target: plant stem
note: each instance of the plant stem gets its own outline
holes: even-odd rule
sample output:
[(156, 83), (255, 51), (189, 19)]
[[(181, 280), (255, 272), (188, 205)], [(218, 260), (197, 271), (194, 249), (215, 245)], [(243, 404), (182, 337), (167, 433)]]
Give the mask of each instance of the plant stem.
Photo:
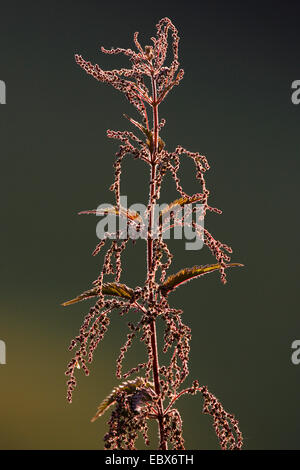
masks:
[[(157, 164), (158, 142), (158, 110), (157, 97), (156, 80), (152, 74), (152, 80), (153, 102), (152, 106), (153, 110), (153, 148), (151, 158), (151, 173), (149, 197), (149, 218), (148, 227), (147, 250), (147, 269), (148, 279), (155, 280), (155, 276), (153, 258), (153, 229), (154, 207), (154, 197), (156, 189), (156, 172)], [(167, 450), (167, 441), (165, 436), (163, 420), (164, 412), (162, 399), (160, 395), (159, 366), (157, 346), (157, 342), (156, 325), (155, 320), (152, 320), (150, 325), (151, 331), (151, 346), (153, 361), (152, 366), (155, 391), (159, 398), (158, 402), (159, 412), (157, 417), (159, 426), (160, 444), (160, 449)], [(151, 286), (150, 297), (150, 301), (153, 301), (155, 297), (154, 294), (153, 289)]]

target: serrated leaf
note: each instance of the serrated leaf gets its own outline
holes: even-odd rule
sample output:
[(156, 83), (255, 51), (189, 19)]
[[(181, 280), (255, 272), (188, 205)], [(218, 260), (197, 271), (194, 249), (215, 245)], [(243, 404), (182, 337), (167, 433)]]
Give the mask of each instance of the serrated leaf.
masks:
[[(161, 292), (165, 297), (171, 291), (175, 289), (182, 284), (187, 282), (194, 278), (213, 272), (221, 268), (221, 264), (212, 264), (214, 265), (196, 266), (190, 268), (186, 268), (181, 270), (177, 273), (168, 277), (164, 283), (160, 287)], [(225, 266), (225, 268), (238, 266), (241, 267), (245, 265), (238, 263), (230, 263)]]
[(119, 207), (109, 207), (98, 210), (93, 210), (83, 211), (79, 212), (79, 215), (84, 215), (89, 214), (100, 215), (113, 214), (122, 216), (130, 220), (135, 220), (141, 222), (142, 222), (142, 220), (138, 212), (126, 209), (122, 207), (118, 208)]
[[(111, 295), (127, 299), (131, 299), (133, 295), (134, 291), (130, 288), (124, 284), (114, 283), (105, 283), (102, 287), (102, 295)], [(75, 298), (66, 302), (62, 303), (62, 306), (67, 306), (95, 296), (99, 295), (99, 290), (98, 286), (84, 292)]]
[(126, 395), (131, 395), (135, 393), (140, 387), (152, 389), (154, 392), (154, 384), (150, 382), (146, 382), (144, 378), (138, 377), (133, 380), (129, 380), (116, 387), (112, 390), (111, 394), (106, 397), (101, 403), (98, 407), (97, 412), (91, 420), (92, 423), (103, 414), (108, 408), (114, 404), (118, 394), (122, 392), (126, 392)]
[(200, 195), (196, 195), (192, 197), (182, 197), (178, 199), (177, 199), (172, 202), (160, 212), (159, 221), (160, 224), (162, 221), (163, 216), (169, 212), (174, 208), (177, 206), (183, 207), (184, 205), (193, 203), (199, 201), (202, 197), (201, 193)]

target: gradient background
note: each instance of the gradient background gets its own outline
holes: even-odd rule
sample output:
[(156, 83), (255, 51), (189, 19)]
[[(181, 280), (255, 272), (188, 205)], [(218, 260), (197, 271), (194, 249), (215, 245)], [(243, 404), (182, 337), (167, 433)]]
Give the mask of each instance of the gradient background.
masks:
[[(88, 379), (78, 370), (79, 385), (72, 405), (67, 404), (64, 372), (71, 355), (67, 349), (70, 339), (76, 335), (91, 302), (82, 303), (65, 309), (59, 304), (88, 288), (99, 272), (101, 258), (90, 257), (97, 242), (95, 217), (77, 217), (78, 210), (96, 208), (101, 202), (111, 202), (112, 163), (119, 144), (106, 138), (106, 129), (129, 129), (130, 125), (122, 116), (123, 112), (138, 117), (122, 94), (86, 75), (75, 63), (73, 56), (76, 52), (107, 69), (128, 65), (126, 57), (99, 54), (99, 47), (133, 47), (133, 32), (140, 31), (141, 44), (148, 44), (159, 19), (168, 15), (179, 30), (181, 64), (186, 74), (180, 86), (175, 88), (160, 108), (160, 116), (168, 119), (162, 135), (170, 152), (178, 144), (206, 155), (211, 165), (207, 178), (212, 204), (223, 209), (223, 216), (209, 215), (205, 224), (217, 238), (231, 245), (235, 251), (231, 260), (245, 263), (245, 268), (228, 271), (228, 285), (221, 285), (217, 273), (190, 283), (170, 296), (171, 305), (185, 309), (184, 319), (193, 331), (189, 384), (196, 378), (221, 400), (225, 408), (238, 417), (245, 441), (244, 449), (299, 449), (300, 413), (299, 395), (300, 367), (291, 364), (291, 342), (299, 337), (299, 261), (298, 244), (299, 222), (298, 195), (300, 134), (300, 107), (291, 103), (291, 82), (300, 78), (300, 2), (183, 1), (178, 6), (172, 1), (135, 2), (64, 1), (27, 1), (2, 4), (0, 37), (1, 57), (0, 78), (7, 84), (7, 104), (0, 107), (1, 203), (1, 261), (0, 338), (7, 344), (7, 364), (0, 367), (0, 449), (101, 449), (108, 415), (93, 424), (89, 421), (99, 403), (118, 382), (113, 373), (119, 348), (127, 338), (126, 322), (115, 315), (107, 335), (98, 350)], [(201, 396), (184, 398), (177, 404), (184, 418), (186, 447), (192, 449), (218, 449), (210, 417), (202, 414)], [(123, 175), (123, 191), (131, 203), (145, 201), (148, 173), (144, 164), (128, 159)], [(122, 280), (135, 287), (144, 277), (145, 244), (141, 241), (129, 249), (126, 257), (128, 269)], [(182, 267), (213, 261), (207, 251), (184, 251), (184, 241), (170, 242), (176, 257), (170, 273)], [(144, 348), (136, 342), (128, 356), (127, 369), (144, 358)], [(191, 166), (186, 164), (183, 179), (188, 192), (196, 188)], [(162, 200), (170, 201), (176, 193), (169, 179)]]

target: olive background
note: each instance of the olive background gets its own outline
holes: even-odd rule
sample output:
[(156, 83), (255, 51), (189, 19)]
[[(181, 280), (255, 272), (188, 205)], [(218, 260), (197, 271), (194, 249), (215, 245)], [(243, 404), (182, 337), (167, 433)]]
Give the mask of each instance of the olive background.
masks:
[[(225, 408), (239, 419), (246, 449), (299, 449), (300, 413), (299, 397), (300, 367), (291, 363), (291, 343), (299, 337), (299, 211), (298, 206), (300, 106), (291, 103), (291, 83), (300, 77), (300, 1), (155, 1), (63, 1), (14, 1), (1, 5), (0, 49), (1, 53), (0, 79), (7, 83), (7, 104), (0, 107), (1, 209), (1, 260), (0, 337), (7, 345), (7, 364), (0, 367), (0, 449), (102, 449), (108, 413), (91, 425), (90, 420), (98, 404), (118, 382), (115, 376), (115, 364), (120, 347), (126, 340), (128, 320), (113, 314), (110, 329), (96, 353), (89, 378), (78, 370), (78, 385), (72, 405), (67, 404), (64, 371), (72, 356), (68, 348), (90, 306), (90, 301), (65, 308), (59, 304), (87, 289), (98, 274), (103, 258), (90, 256), (97, 242), (95, 229), (98, 218), (77, 216), (78, 211), (113, 202), (109, 187), (112, 181), (112, 165), (119, 143), (106, 137), (106, 129), (132, 130), (122, 114), (138, 115), (121, 93), (85, 74), (74, 62), (75, 52), (108, 70), (128, 65), (127, 57), (103, 55), (98, 47), (133, 47), (133, 33), (139, 30), (141, 44), (148, 45), (160, 18), (168, 15), (179, 30), (181, 66), (185, 69), (184, 80), (168, 96), (160, 108), (160, 116), (168, 120), (161, 134), (170, 152), (178, 144), (207, 156), (211, 166), (207, 179), (211, 204), (224, 210), (222, 215), (209, 214), (204, 224), (216, 237), (233, 247), (232, 261), (242, 262), (246, 267), (228, 270), (228, 284), (223, 287), (217, 273), (189, 283), (170, 296), (170, 305), (184, 309), (183, 319), (192, 328), (190, 374), (186, 381), (188, 387), (196, 378), (221, 400)], [(187, 449), (219, 449), (211, 417), (202, 414), (202, 397), (182, 397), (178, 404), (184, 420), (184, 434)], [(129, 203), (146, 201), (149, 176), (146, 164), (126, 157), (123, 174), (122, 193), (127, 195)], [(142, 283), (145, 276), (145, 241), (139, 241), (127, 250), (122, 280), (134, 287)], [(169, 242), (175, 257), (170, 274), (183, 267), (214, 262), (207, 250), (185, 251), (184, 240)], [(135, 341), (123, 366), (128, 369), (145, 358), (143, 344)], [(183, 165), (182, 180), (188, 193), (198, 189), (192, 166), (188, 161)], [(174, 184), (168, 178), (161, 200), (168, 203), (175, 198)], [(151, 426), (151, 448), (156, 448), (157, 430)]]

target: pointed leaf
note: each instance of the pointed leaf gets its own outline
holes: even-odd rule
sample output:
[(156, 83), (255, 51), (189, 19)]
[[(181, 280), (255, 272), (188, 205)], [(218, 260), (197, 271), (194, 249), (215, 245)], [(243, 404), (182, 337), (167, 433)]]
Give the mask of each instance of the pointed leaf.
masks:
[(124, 284), (114, 283), (107, 283), (103, 285), (102, 292), (105, 295), (111, 295), (120, 297), (128, 299), (131, 299), (134, 293), (133, 289), (130, 288)]
[[(131, 299), (133, 295), (134, 291), (130, 288), (124, 284), (112, 283), (107, 283), (102, 285), (102, 291), (103, 295), (111, 295), (127, 299)], [(75, 298), (66, 302), (62, 303), (63, 306), (67, 306), (95, 296), (99, 295), (99, 290), (98, 286), (84, 292)]]
[[(151, 153), (152, 153), (153, 149), (153, 133), (138, 122), (128, 116), (129, 115), (123, 114), (129, 121), (141, 130), (146, 136), (147, 137), (146, 144), (148, 147)], [(164, 148), (165, 144), (165, 143), (159, 136), (158, 146), (158, 150), (159, 152)]]
[(124, 113), (123, 116), (125, 117), (140, 130), (144, 133), (148, 132), (147, 131), (145, 127), (143, 125), (136, 121), (132, 118), (128, 116), (128, 115)]
[[(186, 268), (181, 270), (177, 273), (168, 277), (164, 283), (160, 287), (161, 294), (165, 296), (171, 291), (178, 287), (178, 286), (191, 280), (192, 279), (209, 273), (220, 269), (222, 265), (218, 264), (212, 264), (214, 265), (196, 266), (190, 268)], [(231, 267), (238, 266), (242, 267), (244, 264), (236, 263), (231, 263), (226, 265), (226, 268)]]
[(99, 210), (96, 209), (94, 210), (83, 211), (79, 212), (79, 215), (84, 215), (89, 214), (100, 215), (113, 214), (122, 216), (130, 220), (136, 220), (140, 222), (142, 221), (141, 217), (140, 216), (137, 212), (120, 207), (121, 208), (115, 207), (109, 207)]
[(154, 391), (154, 384), (150, 382), (146, 382), (144, 378), (138, 377), (133, 380), (129, 380), (116, 387), (112, 390), (111, 394), (106, 397), (101, 403), (98, 408), (97, 412), (91, 420), (92, 423), (105, 412), (110, 406), (114, 404), (117, 397), (119, 393), (124, 392), (128, 395), (132, 395), (141, 387), (151, 389)]
[(172, 202), (160, 212), (159, 221), (161, 224), (163, 216), (169, 212), (174, 208), (177, 206), (183, 207), (186, 204), (190, 204), (199, 201), (204, 196), (201, 194), (197, 194), (191, 197), (182, 197)]

